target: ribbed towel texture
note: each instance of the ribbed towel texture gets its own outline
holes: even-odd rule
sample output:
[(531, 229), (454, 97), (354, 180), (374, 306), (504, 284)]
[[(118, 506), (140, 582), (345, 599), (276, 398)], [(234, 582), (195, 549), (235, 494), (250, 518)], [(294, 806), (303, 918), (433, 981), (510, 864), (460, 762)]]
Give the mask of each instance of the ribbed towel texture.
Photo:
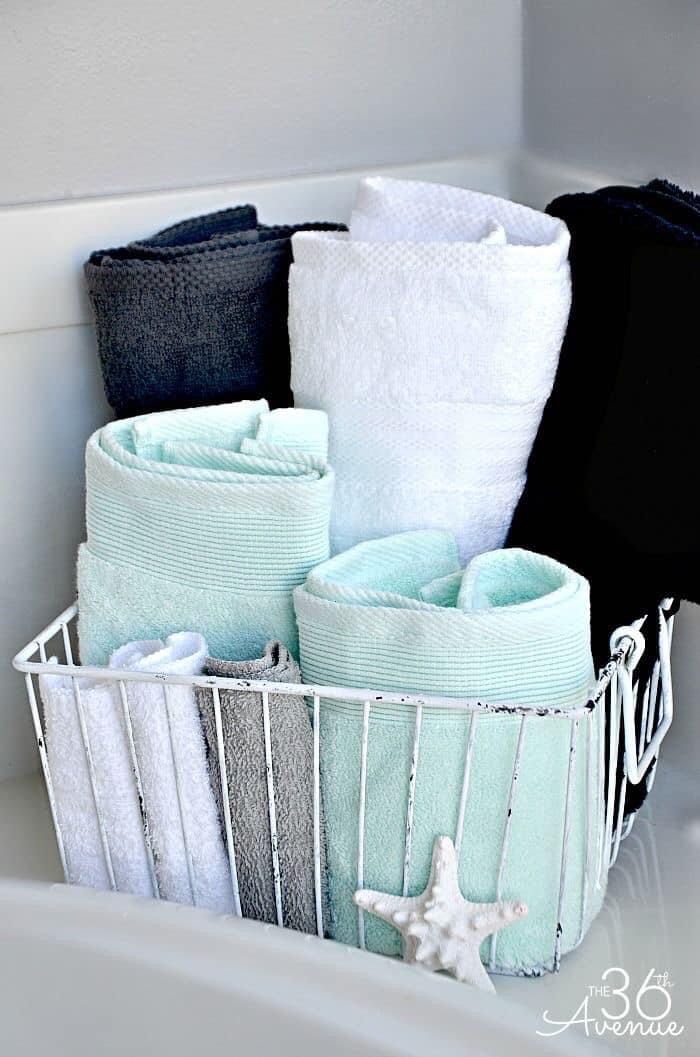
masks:
[[(268, 792), (262, 695), (248, 691), (220, 689), (220, 703), (232, 829), (242, 914), (256, 920), (277, 924)], [(272, 694), (268, 695), (269, 723), (283, 926), (309, 933), (316, 933), (314, 873), (313, 784), (313, 735), (305, 699)], [(298, 666), (284, 645), (273, 641), (266, 646), (263, 656), (256, 660), (232, 662), (208, 658), (206, 673), (217, 677), (292, 683), (301, 682)], [(198, 687), (197, 697), (208, 747), (212, 784), (223, 816), (223, 808), (215, 714), (212, 692)], [(322, 879), (325, 872), (322, 856)]]
[(290, 236), (300, 230), (340, 230), (338, 225), (327, 224), (271, 227), (258, 224), (255, 207), (246, 205), (183, 221), (124, 247), (94, 252), (85, 265), (85, 275), (96, 322), (98, 349), (108, 401), (119, 417), (172, 408), (265, 397), (273, 407), (292, 404), (287, 326), (287, 277), (291, 259)]
[[(580, 570), (591, 582), (594, 656), (600, 665), (607, 659), (611, 631), (651, 611), (665, 595), (700, 601), (700, 521), (696, 504), (689, 500), (698, 442), (697, 392), (700, 385), (700, 361), (692, 346), (700, 270), (700, 197), (658, 179), (643, 187), (607, 187), (589, 194), (568, 194), (552, 201), (547, 210), (570, 227), (573, 306), (554, 389), (545, 411), (529, 463), (528, 482), (513, 521), (509, 543), (545, 551)], [(650, 628), (656, 628), (656, 615), (651, 613)]]
[(80, 653), (83, 664), (104, 664), (114, 648), (135, 638), (160, 638), (186, 626), (203, 633), (213, 654), (226, 659), (243, 659), (259, 655), (270, 638), (282, 638), (294, 651), (297, 641), (291, 593), (314, 566), (327, 558), (333, 475), (322, 453), (328, 428), (325, 413), (283, 410), (270, 412), (265, 401), (247, 402), (151, 415), (108, 424), (89, 438), (86, 455), (86, 498), (87, 542), (80, 547), (78, 571)]
[[(517, 549), (478, 556), (462, 572), (453, 535), (427, 529), (366, 542), (316, 568), (295, 594), (303, 678), (306, 682), (458, 696), (490, 702), (567, 708), (584, 705), (593, 682), (589, 626), (589, 591), (584, 579), (553, 560)], [(494, 899), (520, 720), (517, 716), (423, 710), (416, 781), (409, 893), (420, 892), (428, 879), (434, 837), (442, 833), (455, 838), (469, 737), (473, 736), (460, 871), (461, 890), (474, 901)], [(498, 942), (496, 965), (507, 970), (551, 963), (557, 915), (571, 725), (567, 718), (526, 719), (509, 846), (501, 896), (527, 902), (529, 916), (503, 933)], [(320, 746), (333, 936), (341, 942), (357, 943), (358, 927), (352, 896), (357, 886), (359, 784), (363, 718), (363, 705), (323, 700), (321, 710)], [(402, 892), (407, 798), (416, 720), (414, 708), (372, 705), (369, 722), (363, 884), (388, 892)], [(577, 735), (567, 882), (561, 920), (563, 952), (573, 947), (599, 907), (603, 893), (595, 888), (596, 848), (592, 847), (599, 833), (598, 756), (599, 721), (595, 718), (591, 742), (582, 722)], [(397, 934), (381, 922), (364, 918), (368, 949), (398, 954)], [(586, 871), (592, 886), (585, 909), (583, 891)], [(590, 799), (590, 827), (586, 827), (586, 800)]]
[(348, 234), (307, 232), (293, 236), (294, 262), (290, 270), (290, 339), (292, 354), (292, 383), (299, 405), (326, 410), (331, 418), (331, 458), (338, 476), (332, 528), (332, 551), (338, 552), (362, 540), (406, 529), (426, 527), (447, 528), (457, 534), (462, 560), (502, 544), (524, 483), (527, 459), (553, 379), (571, 300), (566, 225), (533, 210), (488, 195), (432, 184), (372, 178), (362, 181)]
[[(142, 816), (135, 783), (119, 684), (80, 678), (76, 680), (95, 774), (97, 795), (117, 889), (145, 896), (153, 895), (143, 818), (150, 838), (159, 893), (165, 899), (226, 912), (233, 910), (232, 886), (213, 795), (210, 787), (202, 732), (192, 687), (172, 685), (167, 690), (159, 683), (124, 682), (144, 799)], [(50, 768), (71, 881), (100, 889), (111, 888), (71, 678), (47, 675), (40, 678)], [(119, 649), (110, 657), (109, 668), (184, 676), (201, 674), (208, 647), (201, 635), (183, 632), (162, 640), (134, 642)]]

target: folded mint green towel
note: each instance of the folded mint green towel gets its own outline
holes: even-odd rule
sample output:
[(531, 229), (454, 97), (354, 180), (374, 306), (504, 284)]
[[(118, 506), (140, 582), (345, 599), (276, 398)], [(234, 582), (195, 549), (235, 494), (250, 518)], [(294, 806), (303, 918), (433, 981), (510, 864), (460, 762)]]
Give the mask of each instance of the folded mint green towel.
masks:
[[(488, 702), (563, 708), (584, 706), (593, 683), (587, 581), (555, 561), (521, 550), (493, 551), (474, 558), (465, 571), (460, 570), (456, 542), (450, 533), (433, 530), (409, 532), (363, 543), (317, 567), (294, 593), (303, 677), (305, 682), (464, 697)], [(567, 718), (527, 718), (501, 897), (526, 901), (530, 914), (498, 936), (496, 967), (502, 970), (532, 969), (551, 965), (556, 928), (571, 723)], [(356, 881), (362, 705), (324, 700), (321, 709), (321, 760), (333, 936), (346, 943), (358, 942), (358, 913), (352, 902)], [(364, 873), (364, 886), (398, 894), (402, 886), (407, 795), (415, 724), (414, 707), (375, 705), (371, 709), (369, 727)], [(494, 899), (514, 760), (521, 721), (519, 715), (477, 715), (460, 863), (460, 882), (465, 896), (476, 901)], [(416, 781), (409, 893), (419, 893), (427, 882), (434, 838), (442, 833), (455, 839), (471, 716), (457, 711), (424, 709)], [(598, 749), (601, 729), (596, 715), (589, 743), (588, 720), (581, 721), (577, 735), (567, 882), (562, 915), (562, 952), (574, 946), (598, 909), (604, 892), (596, 883), (596, 842), (600, 828)], [(365, 916), (367, 948), (384, 953), (400, 953), (398, 934), (383, 922)], [(590, 745), (591, 819), (585, 826)]]
[(78, 570), (80, 652), (83, 664), (105, 664), (112, 650), (128, 640), (163, 637), (182, 627), (193, 627), (206, 637), (213, 654), (235, 661), (259, 654), (270, 639), (280, 639), (297, 650), (292, 591), (315, 565), (327, 558), (333, 474), (326, 460), (328, 425), (324, 412), (282, 409), (270, 412), (265, 400), (153, 414), (111, 423), (91, 436), (86, 451), (86, 500), (87, 542), (80, 547)]

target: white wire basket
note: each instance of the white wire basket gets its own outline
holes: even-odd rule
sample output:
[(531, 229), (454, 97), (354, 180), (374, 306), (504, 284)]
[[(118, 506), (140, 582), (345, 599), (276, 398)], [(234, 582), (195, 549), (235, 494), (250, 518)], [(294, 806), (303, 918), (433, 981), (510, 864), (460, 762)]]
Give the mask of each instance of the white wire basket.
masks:
[[(579, 741), (587, 745), (585, 846), (576, 850), (583, 863), (583, 888), (577, 946), (590, 924), (590, 910), (634, 822), (634, 814), (625, 814), (627, 784), (653, 784), (659, 749), (673, 719), (670, 647), (673, 628), (672, 601), (664, 600), (658, 609), (658, 630), (646, 628), (648, 644), (642, 634), (643, 620), (617, 630), (611, 638), (611, 655), (589, 700), (574, 708), (490, 704), (480, 701), (342, 687), (278, 683), (206, 676), (179, 676), (82, 666), (75, 662), (77, 604), (64, 611), (14, 658), (14, 668), (23, 673), (65, 881), (74, 883), (54, 789), (41, 700), (36, 681), (40, 675), (60, 675), (70, 679), (110, 888), (118, 890), (103, 810), (103, 799), (115, 792), (101, 788), (77, 680), (88, 677), (118, 685), (133, 779), (141, 808), (144, 840), (154, 898), (161, 899), (131, 719), (127, 683), (161, 683), (175, 771), (181, 837), (187, 851), (187, 835), (168, 709), (171, 686), (205, 687), (211, 689), (216, 726), (223, 819), (235, 913), (241, 915), (238, 872), (229, 801), (229, 780), (225, 760), (220, 693), (223, 689), (260, 693), (265, 737), (271, 875), (274, 883), (277, 924), (283, 926), (282, 887), (278, 850), (272, 746), (269, 734), (269, 695), (307, 699), (313, 726), (313, 866), (317, 936), (327, 935), (323, 897), (321, 777), (325, 766), (320, 740), (321, 714), (327, 702), (352, 702), (361, 717), (361, 743), (357, 762), (358, 806), (354, 830), (355, 860), (351, 865), (358, 890), (365, 886), (365, 836), (368, 811), (367, 768), (372, 708), (414, 710), (410, 765), (407, 770), (402, 894), (410, 891), (416, 782), (421, 764), (421, 734), (424, 714), (436, 709), (471, 713), (465, 745), (463, 775), (452, 836), (457, 852), (474, 837), (465, 827), (478, 714), (503, 714), (519, 718), (519, 732), (491, 890), (500, 900), (514, 827), (535, 827), (537, 820), (516, 810), (522, 740), (528, 724), (568, 723), (565, 806), (557, 864), (559, 901), (549, 957), (523, 968), (510, 969), (497, 965), (496, 936), (492, 937), (487, 969), (533, 976), (559, 969), (562, 955), (562, 909), (567, 891), (569, 864), (572, 857), (571, 812)], [(654, 650), (644, 687), (635, 679), (635, 670), (645, 649)], [(365, 947), (363, 912), (358, 908), (358, 946)], [(195, 886), (190, 872), (191, 903), (196, 903)]]

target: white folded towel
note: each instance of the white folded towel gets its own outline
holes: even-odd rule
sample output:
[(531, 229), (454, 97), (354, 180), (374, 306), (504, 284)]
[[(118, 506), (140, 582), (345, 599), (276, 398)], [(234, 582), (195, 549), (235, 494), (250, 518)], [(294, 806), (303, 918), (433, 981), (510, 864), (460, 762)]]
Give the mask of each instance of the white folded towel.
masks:
[[(117, 889), (138, 895), (151, 896), (153, 892), (142, 819), (126, 736), (118, 684), (76, 677), (77, 689), (82, 706), (97, 783), (97, 793)], [(71, 678), (46, 674), (38, 679), (44, 710), (45, 740), (57, 812), (66, 856), (68, 879), (71, 883), (106, 890), (111, 887), (98, 821)]]
[[(124, 681), (144, 798), (144, 812), (155, 863), (155, 872), (161, 898), (203, 906), (223, 913), (233, 910), (233, 895), (227, 858), (209, 778), (202, 730), (191, 686), (168, 686), (167, 714), (163, 684)], [(80, 678), (76, 679), (95, 773), (101, 817), (118, 890), (146, 896), (154, 895), (142, 816), (127, 737), (119, 683)], [(39, 678), (44, 714), (47, 752), (71, 883), (108, 890), (110, 883), (71, 678), (49, 675)], [(207, 644), (201, 635), (183, 632), (158, 640), (131, 643), (114, 652), (109, 667), (125, 670), (182, 675), (201, 674), (207, 655)], [(183, 838), (173, 753), (176, 761), (190, 869)]]
[(348, 233), (303, 232), (293, 237), (294, 263), (290, 272), (290, 332), (293, 388), (298, 405), (328, 411), (331, 427), (330, 448), (336, 476), (331, 548), (336, 552), (364, 539), (420, 527), (448, 528), (457, 535), (462, 560), (502, 545), (525, 480), (527, 460), (553, 382), (570, 305), (569, 234), (563, 222), (531, 209), (477, 192), (416, 182), (371, 178), (361, 182)]
[[(180, 903), (191, 903), (224, 913), (233, 911), (233, 893), (229, 868), (213, 793), (210, 784), (203, 733), (192, 687), (185, 685), (168, 685), (157, 683), (126, 682), (126, 687), (160, 892), (163, 898)], [(201, 675), (208, 653), (207, 643), (200, 634), (183, 632), (171, 635), (165, 640), (148, 640), (129, 644), (115, 651), (110, 658), (110, 667), (132, 671), (155, 672), (173, 675)]]

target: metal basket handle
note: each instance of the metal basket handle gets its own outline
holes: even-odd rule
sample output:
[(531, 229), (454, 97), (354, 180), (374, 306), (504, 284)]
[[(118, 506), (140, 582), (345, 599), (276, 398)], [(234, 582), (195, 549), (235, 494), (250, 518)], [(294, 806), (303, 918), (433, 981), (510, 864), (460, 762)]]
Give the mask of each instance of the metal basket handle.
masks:
[(611, 646), (613, 653), (624, 645), (625, 640), (630, 640), (629, 652), (618, 670), (618, 683), (620, 690), (624, 729), (626, 770), (627, 780), (634, 785), (639, 784), (648, 772), (671, 725), (673, 718), (673, 697), (671, 672), (669, 628), (662, 612), (669, 609), (672, 603), (668, 598), (662, 602), (659, 608), (660, 619), (658, 641), (659, 667), (661, 694), (661, 712), (660, 721), (651, 739), (640, 754), (643, 742), (638, 739), (636, 721), (636, 701), (633, 686), (633, 673), (644, 649), (644, 639), (638, 628), (630, 626), (618, 628), (611, 637)]

